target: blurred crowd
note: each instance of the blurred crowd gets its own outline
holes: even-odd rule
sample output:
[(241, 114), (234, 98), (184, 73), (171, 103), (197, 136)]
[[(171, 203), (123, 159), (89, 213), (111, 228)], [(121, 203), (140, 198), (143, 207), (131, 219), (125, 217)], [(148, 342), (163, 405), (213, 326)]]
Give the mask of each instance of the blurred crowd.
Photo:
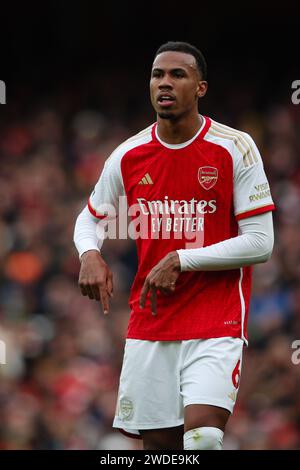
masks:
[[(115, 114), (104, 106), (94, 106), (66, 93), (63, 99), (56, 99), (25, 109), (16, 103), (3, 118), (5, 108), (1, 106), (0, 140), (0, 340), (6, 343), (6, 365), (0, 364), (0, 449), (140, 449), (140, 441), (127, 438), (111, 427), (114, 414), (129, 311), (127, 301), (136, 266), (135, 246), (131, 240), (105, 241), (103, 255), (114, 274), (114, 295), (109, 315), (104, 317), (99, 303), (82, 296), (77, 286), (80, 263), (72, 240), (75, 218), (85, 205), (107, 157), (117, 145), (152, 122), (153, 116), (132, 104), (130, 120), (127, 111), (114, 102)], [(300, 449), (300, 366), (292, 362), (292, 342), (300, 338), (300, 133), (300, 107), (288, 103), (265, 106), (257, 112), (241, 102), (237, 109), (227, 106), (225, 114), (211, 106), (210, 117), (250, 133), (261, 151), (277, 209), (274, 214), (275, 228), (275, 249), (270, 261), (255, 268), (249, 324), (250, 345), (245, 351), (240, 391), (234, 414), (229, 421), (224, 445), (226, 449)]]

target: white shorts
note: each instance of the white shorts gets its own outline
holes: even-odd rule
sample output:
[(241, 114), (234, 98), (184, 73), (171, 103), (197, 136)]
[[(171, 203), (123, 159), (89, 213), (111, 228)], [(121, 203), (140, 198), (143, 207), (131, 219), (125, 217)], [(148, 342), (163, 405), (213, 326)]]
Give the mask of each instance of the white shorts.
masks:
[(184, 424), (184, 407), (193, 404), (202, 404), (211, 405), (227, 409), (232, 413), (236, 400), (239, 383), (242, 360), (243, 340), (239, 338), (225, 337), (218, 338), (185, 340), (181, 341), (154, 341), (131, 339), (126, 340), (115, 416), (113, 426), (130, 435), (139, 436), (139, 430), (175, 427)]

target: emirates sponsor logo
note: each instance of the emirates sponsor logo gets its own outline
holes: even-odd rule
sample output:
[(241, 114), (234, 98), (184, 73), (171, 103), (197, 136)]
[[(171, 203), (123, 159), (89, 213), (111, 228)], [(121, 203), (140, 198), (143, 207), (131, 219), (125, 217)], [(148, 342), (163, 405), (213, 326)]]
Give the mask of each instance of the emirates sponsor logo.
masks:
[(200, 167), (198, 170), (198, 179), (201, 186), (206, 190), (208, 190), (212, 188), (216, 183), (218, 179), (218, 169), (213, 167), (207, 166), (203, 166), (205, 167)]
[(137, 198), (136, 202), (128, 207), (126, 196), (120, 196), (118, 203), (114, 205), (105, 203), (99, 204), (98, 207), (93, 207), (93, 194), (88, 206), (92, 214), (99, 219), (96, 231), (99, 241), (98, 246), (100, 249), (104, 239), (127, 239), (128, 237), (134, 240), (141, 239), (145, 239), (184, 240), (184, 244), (185, 248), (198, 248), (203, 246), (204, 242), (204, 233), (205, 217), (209, 217), (213, 214), (217, 212), (217, 200), (213, 199), (207, 200), (203, 199), (199, 200), (193, 198), (189, 200), (177, 199), (170, 199), (166, 195), (164, 198), (150, 201), (145, 198)]
[(163, 200), (157, 200), (149, 201), (144, 198), (137, 198), (138, 203), (141, 209), (142, 214), (146, 215), (155, 214), (181, 214), (190, 215), (198, 213), (199, 214), (215, 213), (217, 209), (216, 200), (197, 200), (193, 198), (189, 200), (176, 200), (170, 199), (166, 195)]

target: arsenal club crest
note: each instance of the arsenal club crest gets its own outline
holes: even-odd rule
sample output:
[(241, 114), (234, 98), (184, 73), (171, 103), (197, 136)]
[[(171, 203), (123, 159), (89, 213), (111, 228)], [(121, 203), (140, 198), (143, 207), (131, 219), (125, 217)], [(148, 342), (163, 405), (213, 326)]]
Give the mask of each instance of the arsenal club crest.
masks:
[(210, 189), (216, 184), (218, 177), (218, 169), (213, 167), (207, 166), (205, 166), (198, 169), (198, 179), (200, 184), (205, 190), (209, 190)]

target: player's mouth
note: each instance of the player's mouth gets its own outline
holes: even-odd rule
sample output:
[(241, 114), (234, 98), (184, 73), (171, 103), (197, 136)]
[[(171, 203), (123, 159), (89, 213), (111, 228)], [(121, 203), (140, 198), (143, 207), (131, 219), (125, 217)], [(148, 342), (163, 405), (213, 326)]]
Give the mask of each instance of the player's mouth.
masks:
[(158, 103), (161, 107), (166, 108), (172, 106), (175, 101), (175, 97), (172, 95), (168, 93), (160, 93), (157, 100)]

